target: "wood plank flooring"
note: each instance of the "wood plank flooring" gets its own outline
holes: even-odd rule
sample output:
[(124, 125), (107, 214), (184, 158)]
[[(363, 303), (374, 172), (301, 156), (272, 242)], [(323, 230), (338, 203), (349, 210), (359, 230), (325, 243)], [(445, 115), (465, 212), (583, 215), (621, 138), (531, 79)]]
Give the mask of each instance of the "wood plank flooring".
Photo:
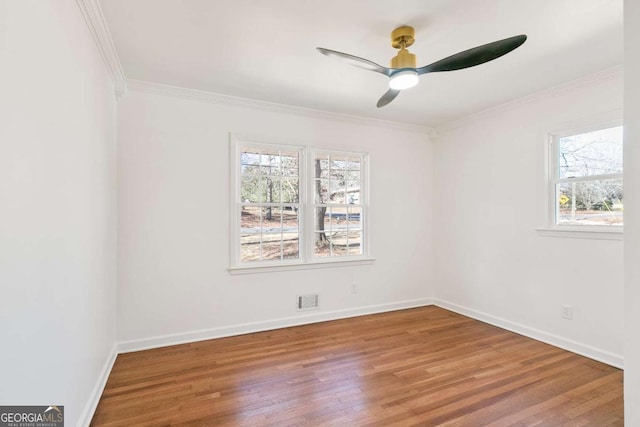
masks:
[(181, 425), (231, 426), (530, 426), (623, 426), (622, 371), (612, 367), (434, 306), (424, 307), (163, 348), (119, 355), (93, 419), (91, 426), (148, 426)]

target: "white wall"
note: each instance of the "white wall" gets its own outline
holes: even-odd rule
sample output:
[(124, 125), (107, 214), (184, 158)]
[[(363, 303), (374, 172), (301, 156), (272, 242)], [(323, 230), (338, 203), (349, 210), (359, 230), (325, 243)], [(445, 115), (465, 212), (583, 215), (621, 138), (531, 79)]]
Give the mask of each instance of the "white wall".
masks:
[[(538, 192), (544, 181), (544, 136), (548, 132), (622, 107), (622, 74), (620, 69), (613, 69), (512, 103), (442, 129), (434, 149), (435, 164), (434, 219), (435, 240), (436, 294), (439, 303), (457, 310), (617, 365), (622, 364), (623, 344), (623, 241), (543, 237), (536, 232), (545, 205)], [(574, 321), (561, 320), (561, 304), (573, 305)]]
[(625, 126), (625, 274), (625, 309), (626, 315), (624, 392), (625, 396), (625, 423), (630, 426), (640, 425), (640, 335), (639, 331), (640, 319), (640, 152), (640, 3), (635, 0), (627, 0), (624, 5), (625, 17), (625, 71), (624, 94)]
[(91, 406), (91, 395), (104, 368), (113, 354), (115, 342), (115, 178), (115, 98), (112, 84), (76, 3), (72, 0), (1, 0), (0, 5), (0, 340), (0, 405), (65, 405), (66, 425), (72, 426), (81, 421)]
[[(304, 315), (295, 311), (295, 295), (315, 291), (321, 293), (321, 310), (314, 319), (339, 316), (424, 302), (432, 293), (432, 242), (431, 223), (432, 147), (426, 134), (389, 127), (297, 114), (213, 103), (156, 94), (134, 89), (118, 103), (119, 233), (118, 338), (127, 349), (208, 337), (305, 321)], [(371, 249), (376, 261), (370, 265), (239, 275), (229, 275), (229, 132), (254, 135), (276, 141), (299, 143), (339, 149), (362, 149), (370, 153), (371, 185)], [(350, 295), (349, 286), (354, 280), (360, 289), (356, 295)]]

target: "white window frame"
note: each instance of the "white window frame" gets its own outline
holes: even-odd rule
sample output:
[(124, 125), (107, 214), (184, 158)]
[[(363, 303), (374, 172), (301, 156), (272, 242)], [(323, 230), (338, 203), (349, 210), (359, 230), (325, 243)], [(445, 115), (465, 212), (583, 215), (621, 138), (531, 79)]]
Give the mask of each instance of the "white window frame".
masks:
[(583, 182), (591, 180), (622, 178), (624, 174), (613, 174), (601, 175), (578, 178), (559, 178), (559, 140), (564, 137), (581, 134), (623, 125), (621, 110), (615, 110), (596, 117), (578, 122), (556, 126), (552, 131), (546, 133), (544, 137), (544, 179), (541, 204), (544, 208), (543, 219), (543, 225), (537, 229), (539, 235), (546, 237), (559, 237), (616, 240), (623, 240), (624, 226), (557, 224), (556, 184), (567, 182)]
[[(320, 148), (314, 146), (276, 142), (253, 136), (230, 134), (230, 230), (229, 234), (230, 244), (230, 259), (228, 271), (232, 274), (239, 274), (341, 266), (370, 264), (375, 260), (370, 256), (369, 243), (369, 166), (368, 153)], [(299, 258), (245, 262), (240, 260), (240, 237), (241, 221), (240, 210), (243, 204), (240, 191), (241, 179), (240, 153), (244, 146), (261, 146), (289, 151), (297, 150), (300, 154), (299, 169)], [(358, 255), (327, 257), (314, 257), (315, 234), (314, 225), (315, 202), (314, 179), (314, 162), (316, 154), (346, 155), (361, 158), (361, 188), (360, 195), (362, 239), (362, 254)]]

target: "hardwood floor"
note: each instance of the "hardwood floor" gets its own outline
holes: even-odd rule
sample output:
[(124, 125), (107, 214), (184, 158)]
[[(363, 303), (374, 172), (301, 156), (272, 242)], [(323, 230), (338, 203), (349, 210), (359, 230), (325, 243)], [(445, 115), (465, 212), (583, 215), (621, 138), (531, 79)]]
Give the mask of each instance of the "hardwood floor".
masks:
[(163, 348), (119, 355), (93, 419), (91, 426), (196, 425), (225, 426), (299, 426), (303, 425), (370, 426), (623, 426), (622, 371), (612, 367), (433, 306), (424, 307)]

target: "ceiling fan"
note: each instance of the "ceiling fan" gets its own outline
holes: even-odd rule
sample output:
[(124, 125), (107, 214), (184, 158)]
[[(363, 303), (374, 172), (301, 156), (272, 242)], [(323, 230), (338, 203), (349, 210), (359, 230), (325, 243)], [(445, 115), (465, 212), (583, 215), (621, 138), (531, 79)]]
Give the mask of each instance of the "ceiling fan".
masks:
[(524, 43), (527, 39), (527, 35), (519, 35), (479, 46), (463, 51), (422, 67), (416, 67), (416, 56), (406, 49), (414, 43), (415, 29), (410, 26), (401, 26), (391, 32), (391, 43), (394, 48), (400, 49), (397, 55), (391, 59), (391, 68), (385, 67), (363, 58), (333, 50), (317, 47), (318, 51), (327, 56), (334, 57), (356, 67), (377, 72), (390, 78), (388, 91), (378, 100), (377, 107), (383, 107), (396, 98), (401, 91), (415, 86), (419, 80), (419, 76), (427, 73), (458, 70), (475, 66), (498, 58), (512, 51)]

